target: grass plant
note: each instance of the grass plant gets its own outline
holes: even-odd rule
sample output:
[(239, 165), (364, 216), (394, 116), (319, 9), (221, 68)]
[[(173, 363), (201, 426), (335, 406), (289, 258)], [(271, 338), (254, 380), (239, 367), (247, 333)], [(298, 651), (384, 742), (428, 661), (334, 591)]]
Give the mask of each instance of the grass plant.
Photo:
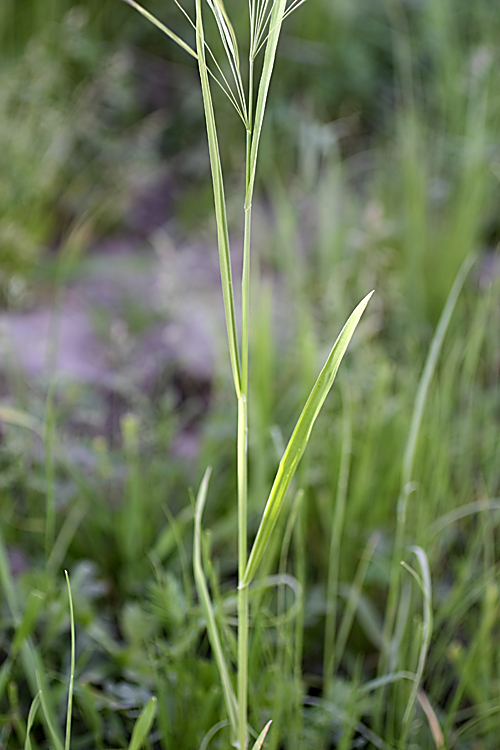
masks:
[[(287, 0), (278, 0), (270, 4), (252, 1), (249, 6), (248, 79), (246, 88), (243, 81), (238, 41), (224, 5), (217, 1), (208, 5), (216, 21), (233, 81), (229, 83), (223, 71), (224, 62), (217, 60), (205, 38), (205, 28), (201, 1), (197, 0), (195, 20), (191, 22), (195, 32), (195, 49), (188, 45), (133, 0), (126, 0), (186, 51), (197, 59), (205, 114), (214, 196), (222, 287), (230, 361), (238, 406), (237, 413), (238, 593), (238, 615), (237, 696), (234, 695), (229, 674), (201, 565), (199, 529), (207, 491), (208, 477), (206, 473), (197, 502), (197, 533), (195, 539), (195, 576), (198, 590), (206, 615), (209, 636), (219, 669), (234, 741), (243, 750), (247, 747), (249, 618), (249, 587), (263, 558), (291, 481), (306, 447), (314, 423), (331, 388), (344, 353), (371, 295), (363, 300), (345, 325), (308, 399), (281, 460), (252, 548), (248, 555), (248, 478), (247, 471), (249, 371), (250, 302), (252, 206), (260, 138), (277, 47), (283, 21), (301, 2), (296, 2), (287, 7)], [(233, 290), (231, 255), (223, 176), (210, 80), (210, 76), (220, 85), (241, 118), (246, 132), (243, 261), (241, 280), (241, 331), (238, 337)], [(263, 47), (264, 59), (258, 80), (254, 81), (257, 55)], [(207, 66), (207, 53), (215, 67), (215, 73)]]
[[(322, 48), (298, 45), (296, 36), (331, 28), (311, 5), (290, 18), (276, 55), (284, 4), (276, 1), (262, 18), (255, 2), (251, 40), (242, 41), (244, 7), (199, 1), (185, 33), (171, 27), (199, 69), (211, 157), (230, 365), (216, 374), (196, 469), (167, 459), (182, 416), (174, 412), (169, 394), (152, 404), (134, 394), (119, 428), (118, 446), (103, 436), (75, 441), (87, 463), (79, 464), (66, 416), (103, 408), (98, 395), (53, 383), (49, 401), (15, 375), (12, 399), (1, 399), (0, 490), (2, 521), (0, 532), (0, 747), (86, 750), (227, 748), (229, 744), (272, 750), (314, 748), (497, 750), (500, 725), (498, 530), (500, 515), (498, 456), (500, 287), (493, 270), (499, 231), (495, 208), (498, 195), (498, 18), (490, 3), (437, 0), (412, 6), (386, 2), (387, 28), (369, 31), (363, 24), (363, 3), (328, 3), (330, 23), (344, 31), (359, 22), (359, 39), (385, 39), (393, 33), (396, 82), (390, 93), (391, 114), (377, 132), (359, 136), (352, 102), (341, 121), (327, 122), (280, 100), (282, 88), (293, 75), (290, 57), (318, 54)], [(330, 349), (332, 321), (346, 320), (359, 299), (373, 287), (378, 288), (337, 377), (340, 385), (325, 399), (362, 305)], [(238, 149), (227, 141), (226, 102), (235, 106), (243, 137)], [(241, 197), (235, 197), (229, 150), (246, 156)], [(196, 497), (185, 498), (195, 470), (203, 477)], [(243, 272), (235, 284), (240, 254), (232, 236), (243, 238)], [(268, 88), (280, 56), (288, 71)], [(61, 571), (71, 570), (70, 607)], [(27, 561), (25, 570), (13, 570), (19, 549)], [(281, 143), (280, 111), (291, 120)], [(284, 165), (282, 152), (296, 139)], [(327, 363), (310, 391), (322, 361)], [(471, 250), (479, 259), (469, 268)]]

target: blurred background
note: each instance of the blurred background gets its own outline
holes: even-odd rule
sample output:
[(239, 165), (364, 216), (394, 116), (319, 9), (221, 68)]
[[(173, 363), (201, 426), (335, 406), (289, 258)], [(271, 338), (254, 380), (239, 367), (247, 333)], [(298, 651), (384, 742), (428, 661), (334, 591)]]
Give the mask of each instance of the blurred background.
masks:
[[(264, 127), (256, 190), (252, 298), (250, 440), (250, 530), (254, 533), (280, 454), (327, 353), (354, 305), (372, 289), (376, 289), (301, 466), (290, 513), (282, 521), (289, 548), (270, 550), (269, 567), (288, 571), (304, 588), (298, 615), (283, 591), (262, 593), (255, 605), (265, 614), (251, 666), (251, 720), (257, 729), (271, 714), (276, 720), (269, 747), (395, 747), (411, 686), (400, 676), (363, 692), (359, 686), (380, 676), (384, 618), (404, 457), (416, 395), (429, 347), (457, 274), (467, 257), (475, 257), (452, 317), (425, 404), (415, 457), (405, 543), (424, 547), (433, 580), (434, 630), (423, 685), (424, 697), (402, 747), (496, 748), (500, 723), (499, 600), (500, 243), (500, 9), (487, 0), (307, 0), (284, 24)], [(0, 745), (13, 749), (23, 743), (33, 687), (12, 643), (24, 611), (30, 613), (15, 648), (30, 636), (38, 644), (50, 683), (55, 715), (63, 722), (69, 665), (68, 613), (63, 568), (71, 572), (78, 640), (74, 748), (125, 747), (138, 708), (154, 693), (162, 704), (150, 748), (196, 747), (225, 714), (191, 576), (192, 512), (188, 489), (196, 491), (207, 464), (215, 469), (204, 521), (211, 590), (225, 619), (225, 646), (234, 649), (232, 588), (236, 578), (235, 415), (225, 338), (206, 136), (196, 63), (120, 0), (1, 0), (0, 17), (0, 506), (7, 567), (0, 574), (18, 605), (1, 603)], [(241, 262), (245, 135), (239, 119), (219, 91), (214, 92), (227, 192), (235, 274)], [(403, 578), (394, 676), (416, 670), (423, 625), (421, 592)], [(147, 8), (191, 44), (193, 31), (174, 3), (149, 0)], [(328, 613), (340, 634), (333, 658), (336, 679), (328, 678), (323, 648)], [(239, 37), (247, 35), (247, 4), (227, 0), (226, 7)], [(47, 747), (43, 726), (34, 727), (38, 747)], [(223, 747), (223, 732), (210, 743)]]

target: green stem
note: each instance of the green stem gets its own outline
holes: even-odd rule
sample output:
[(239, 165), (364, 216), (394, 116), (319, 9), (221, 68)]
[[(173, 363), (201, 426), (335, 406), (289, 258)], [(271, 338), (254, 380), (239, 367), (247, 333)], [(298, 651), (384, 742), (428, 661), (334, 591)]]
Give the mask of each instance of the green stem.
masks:
[(248, 663), (248, 585), (238, 591), (238, 742), (240, 749), (244, 750), (247, 746), (247, 731), (246, 727), (247, 723)]
[[(241, 391), (238, 404), (237, 464), (238, 470), (238, 567), (239, 583), (243, 580), (247, 564), (248, 462), (247, 450), (248, 430), (248, 408), (247, 404), (248, 386), (249, 336), (250, 263), (253, 180), (251, 157), (253, 106), (253, 83), (254, 61), (250, 59), (249, 68), (248, 119), (246, 139), (246, 187), (244, 209), (245, 214), (244, 227), (242, 281), (241, 280), (242, 302), (241, 364)], [(248, 633), (249, 629), (248, 586), (238, 589), (238, 739), (240, 750), (244, 750), (247, 745), (248, 665)]]
[(256, 164), (252, 164), (253, 111), (254, 61), (250, 57), (249, 66), (248, 121), (246, 135), (246, 178), (244, 212), (245, 212), (244, 227), (242, 285), (242, 326), (241, 349), (241, 382), (242, 392), (246, 395), (248, 387), (249, 326), (250, 267), (251, 235), (252, 208), (253, 190)]
[[(238, 486), (238, 570), (239, 582), (243, 579), (247, 562), (247, 402), (243, 393), (238, 400), (237, 466)], [(246, 730), (247, 718), (248, 644), (248, 587), (238, 588), (238, 739), (240, 750), (245, 750), (247, 743), (247, 734)]]

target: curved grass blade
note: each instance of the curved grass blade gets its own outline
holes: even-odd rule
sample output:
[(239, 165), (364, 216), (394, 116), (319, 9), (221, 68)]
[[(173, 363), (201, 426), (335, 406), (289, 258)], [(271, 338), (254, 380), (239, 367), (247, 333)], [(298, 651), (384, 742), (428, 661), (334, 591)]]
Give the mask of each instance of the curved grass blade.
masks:
[(31, 732), (40, 703), (41, 695), (41, 690), (35, 696), (33, 700), (29, 711), (27, 720), (26, 737), (24, 746), (24, 750), (31, 750), (32, 746), (30, 736)]
[[(424, 410), (427, 402), (430, 386), (442, 348), (444, 339), (447, 331), (460, 293), (475, 260), (475, 256), (471, 255), (466, 258), (459, 270), (449, 294), (432, 341), (421, 378), (419, 383), (414, 405), (410, 429), (404, 455), (402, 477), (402, 492), (406, 499), (409, 493), (408, 488), (412, 482), (416, 450)], [(404, 504), (403, 511), (407, 510)]]
[(205, 615), (207, 631), (211, 647), (213, 650), (220, 676), (228, 715), (233, 732), (237, 736), (238, 719), (237, 700), (230, 680), (229, 671), (224, 654), (216, 623), (213, 609), (203, 570), (201, 558), (201, 521), (208, 490), (208, 485), (212, 469), (207, 468), (203, 477), (196, 500), (195, 521), (195, 532), (193, 556), (193, 565), (196, 588), (201, 605)]
[(267, 734), (272, 723), (272, 720), (269, 720), (267, 724), (266, 724), (252, 747), (252, 750), (261, 750), (262, 747)]
[(213, 737), (221, 730), (229, 725), (228, 720), (223, 720), (211, 727), (211, 728), (205, 735), (200, 745), (199, 750), (207, 750), (208, 747)]
[(140, 750), (147, 739), (157, 711), (157, 698), (153, 696), (148, 702), (142, 710), (134, 726), (131, 739), (128, 750)]
[(314, 424), (335, 379), (341, 361), (354, 332), (373, 292), (371, 292), (360, 303), (352, 313), (338, 337), (322, 370), (309, 396), (281, 460), (250, 555), (244, 577), (239, 586), (244, 588), (252, 581), (261, 560), (282, 506), (286, 492), (306, 447)]
[(33, 432), (43, 440), (44, 438), (44, 426), (41, 421), (21, 410), (12, 407), (3, 403), (0, 406), (0, 422), (4, 422), (8, 424), (25, 428)]
[(421, 683), (432, 633), (432, 596), (431, 577), (428, 559), (426, 554), (422, 548), (417, 546), (412, 546), (411, 549), (418, 559), (421, 575), (405, 563), (402, 563), (405, 568), (415, 579), (422, 593), (424, 602), (422, 642), (420, 652), (417, 670), (414, 682), (403, 720), (405, 726), (405, 730), (409, 731), (409, 723), (412, 717), (414, 709)]

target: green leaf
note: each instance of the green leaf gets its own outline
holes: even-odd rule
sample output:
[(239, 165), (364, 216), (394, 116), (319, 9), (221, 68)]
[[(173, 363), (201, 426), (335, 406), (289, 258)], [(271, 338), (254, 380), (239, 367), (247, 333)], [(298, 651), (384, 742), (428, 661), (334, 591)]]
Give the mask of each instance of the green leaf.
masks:
[(55, 717), (51, 705), (47, 702), (42, 683), (47, 681), (46, 680), (45, 676), (37, 670), (35, 674), (38, 687), (38, 695), (39, 695), (42, 708), (42, 712), (45, 719), (45, 723), (49, 733), (54, 750), (63, 750), (63, 744), (60, 738), (59, 732), (54, 721)]
[(203, 102), (205, 114), (213, 187), (218, 240), (221, 279), (230, 357), (234, 383), (237, 397), (241, 396), (241, 377), (235, 312), (231, 265), (228, 226), (222, 169), (218, 142), (216, 124), (205, 54), (205, 41), (201, 5), (201, 0), (196, 0), (196, 43)]
[(286, 7), (286, 0), (277, 0), (273, 6), (269, 24), (270, 28), (269, 35), (267, 40), (262, 71), (259, 84), (255, 114), (254, 126), (252, 136), (249, 169), (250, 183), (247, 189), (247, 196), (252, 196), (256, 172), (257, 157), (265, 110), (276, 54), (283, 19)]
[(418, 664), (417, 671), (411, 693), (403, 719), (403, 723), (407, 728), (412, 717), (418, 694), (421, 684), (428, 651), (432, 635), (433, 620), (432, 611), (432, 590), (430, 569), (428, 559), (426, 554), (422, 548), (418, 546), (412, 546), (411, 549), (416, 556), (420, 567), (421, 576), (412, 568), (405, 563), (402, 563), (405, 568), (415, 579), (423, 595), (423, 621), (422, 640)]
[(32, 745), (31, 744), (30, 735), (38, 709), (40, 704), (41, 696), (41, 690), (35, 696), (32, 702), (28, 715), (27, 723), (26, 736), (24, 750), (31, 750)]
[(41, 438), (44, 439), (44, 426), (38, 419), (21, 410), (12, 407), (3, 403), (0, 406), (0, 422), (5, 422), (5, 423), (25, 428), (31, 430)]
[(265, 726), (259, 735), (252, 748), (252, 750), (261, 750), (263, 744), (266, 736), (272, 723), (271, 719)]
[(195, 532), (193, 556), (193, 565), (196, 588), (201, 605), (205, 615), (207, 631), (210, 643), (220, 675), (227, 710), (232, 729), (236, 735), (238, 718), (237, 700), (232, 686), (228, 667), (224, 654), (215, 619), (213, 608), (203, 570), (201, 558), (201, 522), (203, 510), (206, 499), (211, 470), (207, 468), (201, 483), (196, 501), (195, 524)]
[(177, 35), (162, 23), (153, 15), (140, 5), (134, 0), (123, 0), (128, 4), (135, 9), (166, 35), (176, 43), (191, 56), (197, 59), (197, 55), (195, 51)]
[(134, 726), (131, 739), (128, 750), (139, 750), (147, 739), (157, 711), (157, 699), (153, 695), (141, 712)]
[(370, 292), (361, 302), (353, 312), (339, 335), (321, 372), (309, 396), (281, 460), (250, 555), (244, 577), (239, 587), (247, 586), (252, 580), (260, 563), (284, 501), (285, 495), (306, 447), (314, 424), (335, 379), (341, 361), (354, 332), (373, 292)]
[(68, 572), (65, 570), (65, 576), (67, 585), (69, 602), (70, 618), (71, 646), (70, 673), (70, 680), (68, 692), (67, 714), (66, 723), (65, 750), (70, 750), (72, 711), (73, 701), (74, 679), (75, 670), (76, 650), (75, 623), (73, 603), (70, 582)]

